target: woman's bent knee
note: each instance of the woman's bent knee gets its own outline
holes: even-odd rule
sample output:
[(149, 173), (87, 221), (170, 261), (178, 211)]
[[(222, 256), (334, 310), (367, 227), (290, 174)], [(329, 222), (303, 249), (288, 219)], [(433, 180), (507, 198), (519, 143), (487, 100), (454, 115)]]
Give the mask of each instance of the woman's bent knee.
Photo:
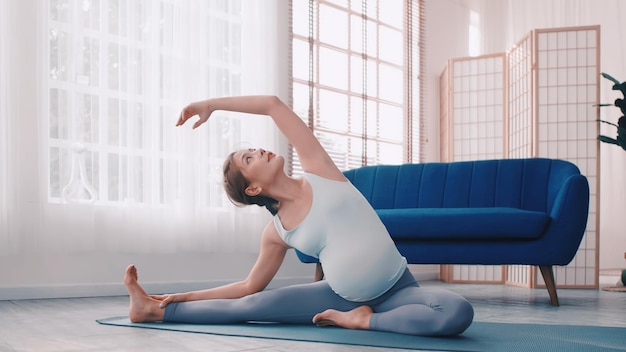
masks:
[(455, 335), (460, 334), (466, 330), (471, 324), (473, 320), (474, 314), (474, 310), (471, 304), (463, 298), (459, 300), (455, 308), (451, 310), (447, 320), (446, 324), (443, 324), (442, 328), (439, 335)]

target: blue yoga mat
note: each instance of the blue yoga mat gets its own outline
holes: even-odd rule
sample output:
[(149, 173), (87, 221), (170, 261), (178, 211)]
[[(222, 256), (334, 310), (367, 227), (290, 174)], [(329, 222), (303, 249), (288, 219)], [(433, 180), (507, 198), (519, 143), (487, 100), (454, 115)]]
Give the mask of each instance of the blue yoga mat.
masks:
[(522, 351), (526, 352), (539, 351), (566, 351), (571, 352), (582, 351), (586, 352), (599, 351), (626, 351), (626, 328), (612, 327), (501, 323), (485, 322), (474, 322), (462, 335), (451, 337), (421, 337), (374, 331), (352, 330), (333, 327), (317, 327), (313, 325), (289, 325), (265, 323), (222, 325), (181, 324), (161, 323), (131, 323), (127, 317), (112, 317), (96, 320), (99, 324), (129, 327), (232, 336), (302, 341), (395, 348), (446, 351)]

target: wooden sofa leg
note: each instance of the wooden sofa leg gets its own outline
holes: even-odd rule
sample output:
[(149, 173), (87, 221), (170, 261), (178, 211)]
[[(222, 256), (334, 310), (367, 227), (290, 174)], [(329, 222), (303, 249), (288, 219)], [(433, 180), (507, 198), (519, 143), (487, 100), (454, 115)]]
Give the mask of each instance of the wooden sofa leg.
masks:
[(315, 282), (320, 281), (323, 279), (324, 275), (323, 269), (321, 263), (317, 263), (315, 272), (314, 279)]
[(551, 265), (540, 265), (539, 267), (541, 272), (549, 294), (551, 302), (553, 306), (559, 306), (558, 295), (557, 297), (556, 287), (554, 279), (553, 269)]

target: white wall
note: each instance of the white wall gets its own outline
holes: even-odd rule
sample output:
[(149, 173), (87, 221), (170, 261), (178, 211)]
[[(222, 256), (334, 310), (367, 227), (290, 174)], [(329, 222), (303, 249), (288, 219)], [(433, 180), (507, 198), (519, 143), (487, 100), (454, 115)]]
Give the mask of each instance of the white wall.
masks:
[[(532, 29), (592, 25), (601, 25), (601, 71), (609, 73), (620, 81), (626, 81), (626, 28), (623, 24), (623, 15), (626, 11), (626, 2), (618, 0), (499, 0), (426, 0), (426, 69), (427, 87), (426, 112), (429, 143), (427, 153), (428, 160), (439, 160), (439, 130), (438, 79), (448, 59), (468, 56), (468, 37), (469, 11), (474, 10), (481, 14), (483, 41), (481, 54), (505, 52)], [(626, 213), (626, 152), (617, 146), (601, 144), (599, 213), (600, 217), (600, 269), (625, 268), (626, 234), (623, 224), (623, 217)], [(611, 103), (621, 95), (611, 90), (611, 83), (603, 78), (600, 82), (601, 88), (601, 102)], [(616, 122), (621, 114), (616, 107), (602, 109), (602, 119)], [(603, 127), (601, 133), (613, 137), (617, 134), (615, 129)]]

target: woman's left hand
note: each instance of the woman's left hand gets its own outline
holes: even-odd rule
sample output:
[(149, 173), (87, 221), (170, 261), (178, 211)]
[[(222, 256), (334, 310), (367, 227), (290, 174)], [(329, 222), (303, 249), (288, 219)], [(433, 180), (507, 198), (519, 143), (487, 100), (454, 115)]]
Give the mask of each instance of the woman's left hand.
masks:
[(168, 295), (149, 295), (150, 298), (161, 301), (165, 299)]
[(184, 124), (187, 120), (194, 116), (198, 115), (199, 119), (194, 123), (193, 128), (194, 129), (198, 127), (207, 121), (214, 110), (210, 106), (208, 100), (204, 100), (206, 101), (201, 101), (192, 103), (186, 106), (181, 112), (178, 120), (176, 126), (180, 126)]
[(186, 300), (184, 294), (180, 293), (176, 293), (178, 294), (155, 295), (151, 295), (150, 297), (161, 302), (159, 305), (160, 308), (165, 308), (169, 303), (178, 302), (182, 302)]

